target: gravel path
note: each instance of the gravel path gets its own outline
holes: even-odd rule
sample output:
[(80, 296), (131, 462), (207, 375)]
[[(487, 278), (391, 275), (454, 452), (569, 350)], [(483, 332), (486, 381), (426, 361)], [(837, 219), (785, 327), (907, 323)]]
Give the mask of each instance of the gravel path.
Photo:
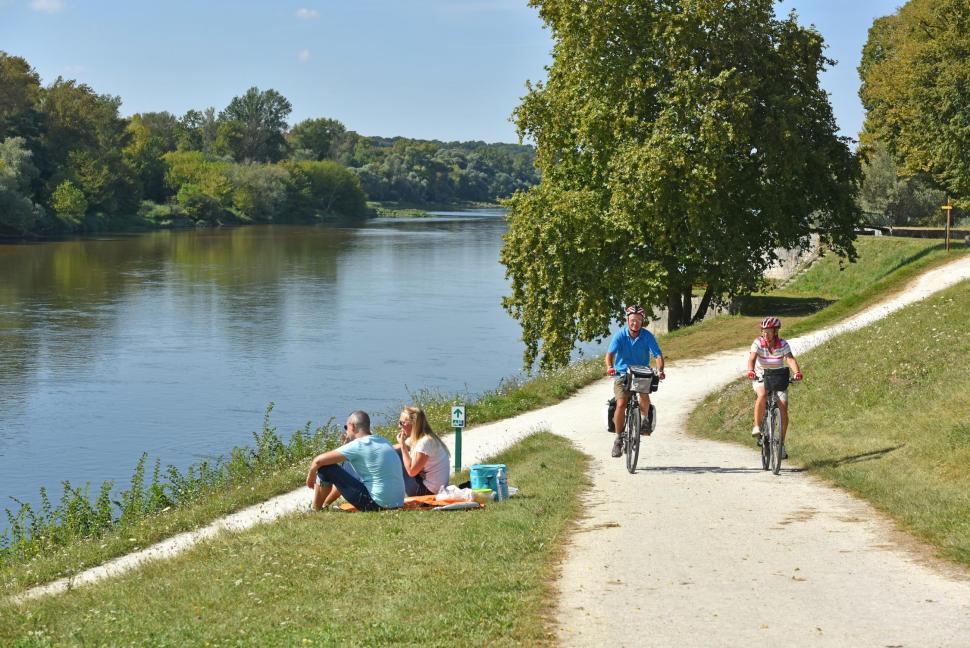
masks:
[[(608, 457), (613, 437), (605, 432), (603, 406), (611, 391), (607, 379), (590, 386), (560, 404), (466, 431), (463, 436), (463, 463), (477, 463), (542, 427), (564, 436), (593, 457), (588, 512), (566, 547), (558, 584), (560, 595), (555, 617), (561, 644), (569, 646), (773, 645), (781, 641), (794, 646), (970, 646), (970, 573), (925, 559), (927, 552), (864, 503), (805, 474), (784, 470), (778, 477), (762, 471), (756, 449), (687, 437), (684, 432), (687, 415), (701, 398), (741, 375), (747, 354), (741, 349), (695, 361), (668, 364), (668, 378), (653, 399), (658, 409), (658, 430), (642, 444), (638, 473), (628, 474), (622, 460)], [(240, 512), (197, 531), (181, 535), (74, 577), (29, 590), (24, 599), (55, 593), (130, 570), (145, 561), (171, 556), (220, 531), (244, 529), (307, 507), (308, 491), (303, 488)], [(922, 276), (898, 296), (828, 329), (789, 341), (797, 355), (842, 332), (858, 328), (970, 276), (970, 258), (963, 258)], [(792, 431), (797, 436), (797, 393)]]

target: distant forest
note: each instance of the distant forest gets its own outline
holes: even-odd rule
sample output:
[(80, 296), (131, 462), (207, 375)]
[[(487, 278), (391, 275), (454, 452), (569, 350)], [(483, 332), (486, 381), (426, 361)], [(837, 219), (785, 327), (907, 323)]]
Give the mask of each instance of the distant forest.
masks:
[(367, 200), (392, 201), (413, 206), (467, 203), (493, 203), (538, 182), (533, 146), (476, 142), (447, 142), (366, 136), (348, 130), (339, 121), (325, 118), (308, 119), (289, 127), (290, 102), (276, 90), (251, 88), (223, 109), (190, 110), (180, 117), (163, 111), (120, 116), (120, 97), (99, 94), (87, 85), (59, 77), (46, 87), (26, 60), (0, 52), (0, 237), (46, 236), (87, 232), (244, 223), (303, 223), (342, 218), (366, 218)]

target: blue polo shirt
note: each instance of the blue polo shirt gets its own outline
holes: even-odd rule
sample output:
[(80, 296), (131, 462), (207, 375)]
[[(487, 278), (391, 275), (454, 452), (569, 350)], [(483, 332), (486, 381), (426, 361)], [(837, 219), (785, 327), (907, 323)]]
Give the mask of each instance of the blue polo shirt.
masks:
[(629, 365), (650, 365), (651, 356), (662, 357), (661, 351), (654, 335), (644, 328), (640, 330), (636, 338), (630, 336), (628, 326), (624, 327), (615, 333), (607, 350), (614, 355), (614, 366), (618, 374), (624, 374)]
[(384, 508), (400, 508), (403, 504), (405, 493), (402, 462), (389, 441), (380, 436), (368, 435), (351, 441), (335, 450), (350, 463), (360, 476), (361, 480), (375, 503)]

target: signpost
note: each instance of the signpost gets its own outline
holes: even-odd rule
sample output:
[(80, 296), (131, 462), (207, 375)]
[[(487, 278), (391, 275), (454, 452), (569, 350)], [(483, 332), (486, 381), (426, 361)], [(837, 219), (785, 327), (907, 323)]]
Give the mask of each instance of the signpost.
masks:
[(945, 250), (949, 252), (950, 248), (951, 215), (953, 207), (951, 199), (947, 198), (947, 204), (942, 207), (946, 215), (945, 238)]
[(453, 405), (451, 409), (452, 425), (455, 430), (455, 472), (461, 471), (461, 432), (466, 420), (465, 415), (465, 409), (464, 405)]

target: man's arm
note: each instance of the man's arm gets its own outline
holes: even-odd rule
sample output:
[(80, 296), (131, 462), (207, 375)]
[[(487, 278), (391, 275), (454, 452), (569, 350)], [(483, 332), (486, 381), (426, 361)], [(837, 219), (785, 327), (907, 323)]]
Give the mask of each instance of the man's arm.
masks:
[(605, 362), (607, 374), (611, 375), (615, 374), (614, 363), (615, 353), (608, 351), (605, 356)]
[(324, 466), (342, 463), (346, 458), (339, 451), (333, 450), (318, 455), (311, 461), (307, 477), (307, 487), (313, 489), (316, 483), (316, 474), (319, 469)]

